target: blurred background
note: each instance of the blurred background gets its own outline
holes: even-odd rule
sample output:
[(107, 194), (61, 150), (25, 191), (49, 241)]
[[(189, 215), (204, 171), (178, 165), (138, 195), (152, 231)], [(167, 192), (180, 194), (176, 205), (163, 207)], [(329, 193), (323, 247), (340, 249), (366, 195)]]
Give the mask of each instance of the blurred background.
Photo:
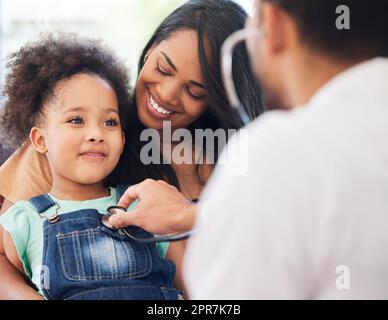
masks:
[[(4, 68), (6, 56), (11, 52), (20, 48), (24, 43), (36, 39), (40, 33), (47, 31), (58, 31), (73, 32), (83, 36), (101, 39), (114, 50), (121, 58), (125, 60), (130, 70), (132, 83), (135, 81), (138, 58), (142, 49), (160, 22), (171, 12), (186, 1), (182, 0), (63, 0), (0, 0), (0, 85), (4, 77)], [(237, 0), (248, 12), (252, 12), (254, 0)]]

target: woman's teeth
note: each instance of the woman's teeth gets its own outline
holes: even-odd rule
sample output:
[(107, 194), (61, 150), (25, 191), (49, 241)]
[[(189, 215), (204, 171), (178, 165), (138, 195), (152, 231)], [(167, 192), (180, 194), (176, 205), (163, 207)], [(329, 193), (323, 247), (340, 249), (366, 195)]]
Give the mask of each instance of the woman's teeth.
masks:
[(150, 104), (153, 109), (161, 114), (165, 115), (169, 115), (174, 113), (173, 111), (169, 111), (159, 106), (156, 101), (155, 101), (151, 95), (149, 95), (149, 98)]

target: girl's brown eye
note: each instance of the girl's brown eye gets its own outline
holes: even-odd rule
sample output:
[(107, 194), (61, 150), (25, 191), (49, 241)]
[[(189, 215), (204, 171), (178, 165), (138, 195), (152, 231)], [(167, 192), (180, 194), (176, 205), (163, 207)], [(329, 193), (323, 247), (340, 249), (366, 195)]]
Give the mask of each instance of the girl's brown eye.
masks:
[(80, 117), (75, 117), (70, 119), (66, 122), (69, 123), (77, 125), (80, 125), (84, 123), (83, 119)]
[(120, 123), (115, 119), (109, 119), (111, 120), (107, 120), (105, 123), (106, 125), (110, 127), (114, 127), (118, 125)]

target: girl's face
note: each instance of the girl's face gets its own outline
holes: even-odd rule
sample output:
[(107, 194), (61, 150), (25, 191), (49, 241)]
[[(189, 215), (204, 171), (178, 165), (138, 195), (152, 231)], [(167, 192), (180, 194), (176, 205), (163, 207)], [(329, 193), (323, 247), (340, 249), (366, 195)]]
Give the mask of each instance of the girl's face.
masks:
[(117, 98), (115, 92), (107, 82), (99, 77), (85, 74), (79, 74), (58, 83), (55, 89), (55, 99), (46, 105), (45, 118), (43, 125), (44, 129), (33, 128), (30, 137), (37, 151), (45, 151), (50, 164), (51, 171), (53, 175), (53, 182), (72, 182), (80, 184), (96, 184), (101, 182), (114, 168), (118, 162), (123, 149), (124, 137), (121, 130)]
[[(163, 128), (163, 120), (170, 120), (173, 129), (182, 128), (186, 127), (200, 117), (207, 107), (207, 92), (200, 66), (198, 51), (198, 39), (196, 31), (186, 30), (182, 30), (177, 32), (164, 41), (150, 49), (147, 59), (139, 75), (136, 86), (136, 99), (138, 115), (141, 122), (147, 127), (159, 130)], [(207, 51), (208, 60), (209, 55)]]

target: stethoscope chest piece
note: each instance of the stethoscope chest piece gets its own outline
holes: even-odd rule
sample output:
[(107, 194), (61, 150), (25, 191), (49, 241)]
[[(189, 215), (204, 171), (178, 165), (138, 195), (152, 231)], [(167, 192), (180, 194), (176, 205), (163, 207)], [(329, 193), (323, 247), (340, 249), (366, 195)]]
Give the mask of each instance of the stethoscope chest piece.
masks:
[(113, 215), (119, 213), (125, 212), (128, 211), (124, 208), (120, 206), (111, 206), (107, 208), (107, 212), (102, 218), (102, 224), (106, 227), (110, 229), (115, 229), (109, 222), (109, 218)]
[(127, 212), (127, 210), (120, 206), (111, 206), (107, 208), (107, 212), (102, 218), (102, 224), (106, 227), (113, 230), (117, 230), (120, 235), (125, 235), (130, 239), (137, 242), (148, 244), (161, 242), (165, 242), (178, 241), (186, 239), (195, 233), (195, 231), (190, 231), (177, 234), (159, 235), (152, 234), (138, 227), (134, 226), (129, 226), (124, 228), (118, 229), (114, 228), (109, 222), (109, 218), (113, 215), (119, 213)]

